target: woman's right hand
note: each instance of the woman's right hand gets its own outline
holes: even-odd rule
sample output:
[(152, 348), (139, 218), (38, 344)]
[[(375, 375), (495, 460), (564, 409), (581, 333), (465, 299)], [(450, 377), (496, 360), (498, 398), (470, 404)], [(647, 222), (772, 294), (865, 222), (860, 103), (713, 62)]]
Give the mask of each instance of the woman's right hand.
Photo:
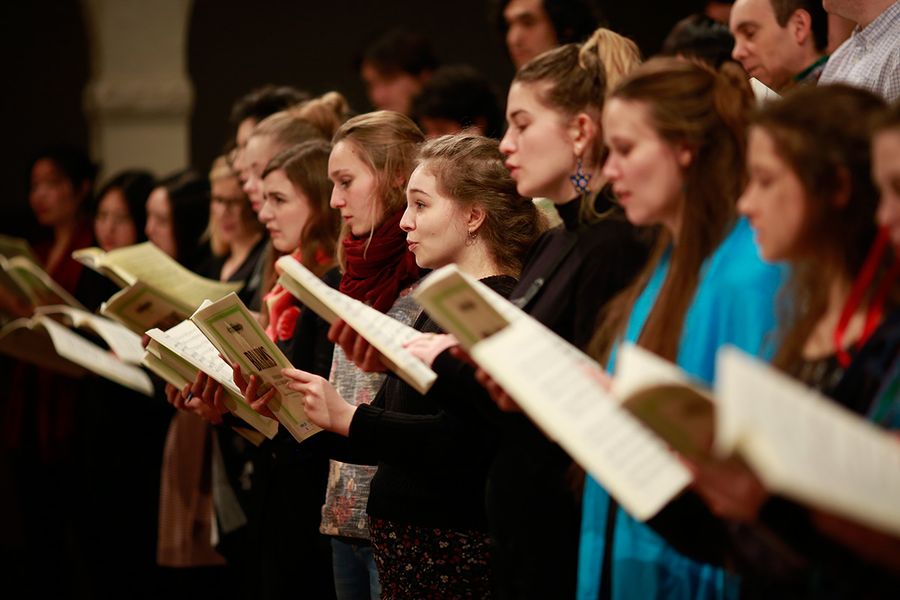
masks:
[(274, 386), (261, 395), (258, 394), (260, 384), (257, 375), (251, 375), (249, 379), (245, 378), (238, 363), (231, 363), (233, 374), (233, 381), (241, 391), (247, 403), (257, 412), (264, 416), (271, 418), (276, 418), (274, 414), (268, 406), (268, 402), (274, 397), (276, 390)]
[[(167, 401), (177, 409), (192, 413), (213, 424), (222, 424), (222, 414), (213, 408), (204, 400), (202, 396), (210, 381), (217, 385), (213, 380), (201, 372), (192, 384), (187, 384), (180, 390), (171, 384), (167, 384), (165, 390)], [(215, 393), (212, 389), (211, 394)]]

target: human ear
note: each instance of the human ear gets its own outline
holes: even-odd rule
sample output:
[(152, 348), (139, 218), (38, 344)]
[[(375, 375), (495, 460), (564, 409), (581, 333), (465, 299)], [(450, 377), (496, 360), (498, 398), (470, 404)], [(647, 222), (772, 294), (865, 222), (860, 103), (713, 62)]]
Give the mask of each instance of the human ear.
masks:
[(796, 9), (789, 18), (788, 27), (790, 32), (793, 36), (795, 41), (798, 45), (803, 45), (809, 39), (812, 34), (812, 28), (811, 15), (806, 10), (800, 9)]
[(469, 209), (466, 226), (467, 232), (471, 234), (478, 230), (485, 220), (486, 218), (486, 211), (481, 205), (475, 204)]
[(582, 157), (595, 140), (597, 133), (597, 126), (592, 117), (584, 112), (579, 112), (572, 120), (569, 127), (569, 134), (572, 141), (574, 154), (579, 157)]
[(680, 143), (675, 145), (674, 150), (677, 163), (682, 169), (686, 169), (692, 164), (694, 151), (685, 143)]

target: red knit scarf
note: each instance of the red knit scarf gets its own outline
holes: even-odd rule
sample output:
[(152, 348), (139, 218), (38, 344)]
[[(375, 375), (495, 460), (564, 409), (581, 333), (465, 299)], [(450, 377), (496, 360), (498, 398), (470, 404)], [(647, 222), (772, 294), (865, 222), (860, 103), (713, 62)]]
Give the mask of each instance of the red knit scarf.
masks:
[[(268, 325), (265, 330), (269, 338), (273, 341), (287, 341), (292, 339), (301, 310), (300, 302), (278, 282), (263, 298), (263, 308), (268, 311)], [(315, 262), (319, 265), (326, 265), (332, 262), (332, 258), (323, 249), (318, 248), (315, 255)], [(297, 249), (290, 255), (302, 264), (301, 249)]]
[(383, 312), (389, 311), (401, 291), (419, 279), (420, 271), (415, 261), (415, 256), (408, 250), (405, 232), (398, 226), (402, 216), (402, 211), (388, 217), (384, 223), (376, 229), (370, 241), (368, 237), (360, 237), (348, 236), (343, 242), (346, 266), (339, 288), (342, 293), (361, 301)]

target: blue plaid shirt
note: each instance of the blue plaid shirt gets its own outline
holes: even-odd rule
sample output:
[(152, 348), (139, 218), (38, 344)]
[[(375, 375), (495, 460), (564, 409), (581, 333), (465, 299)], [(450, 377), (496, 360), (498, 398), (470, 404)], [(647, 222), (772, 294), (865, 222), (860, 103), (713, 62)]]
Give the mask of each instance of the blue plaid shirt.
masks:
[(869, 90), (880, 95), (890, 102), (900, 100), (900, 0), (889, 7), (865, 28), (857, 27), (849, 38), (834, 52), (826, 65), (819, 81), (820, 85), (835, 83), (843, 83)]

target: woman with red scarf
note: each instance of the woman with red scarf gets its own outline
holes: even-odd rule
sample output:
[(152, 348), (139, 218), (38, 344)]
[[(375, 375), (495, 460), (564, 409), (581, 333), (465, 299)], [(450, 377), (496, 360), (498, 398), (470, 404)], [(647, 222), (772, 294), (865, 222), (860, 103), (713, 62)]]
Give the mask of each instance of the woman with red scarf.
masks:
[[(383, 111), (354, 117), (338, 129), (326, 166), (320, 166), (333, 183), (330, 202), (333, 218), (343, 223), (338, 254), (342, 274), (337, 285), (342, 292), (366, 303), (400, 321), (411, 324), (420, 310), (408, 293), (421, 274), (413, 254), (408, 251), (405, 234), (399, 225), (405, 206), (405, 189), (418, 145), (424, 138), (413, 121), (397, 113)], [(320, 531), (331, 538), (332, 562), (335, 592), (338, 599), (378, 599), (381, 592), (369, 542), (369, 530), (366, 509), (369, 486), (375, 467), (330, 461), (323, 504), (321, 496), (313, 512), (308, 503), (286, 507), (280, 514), (297, 520), (321, 515)], [(330, 379), (345, 400), (355, 406), (372, 402), (386, 376), (382, 373), (366, 373), (357, 368), (338, 347), (325, 357), (327, 326), (311, 311), (302, 308), (279, 285), (267, 295), (270, 335), (282, 345), (284, 332), (293, 331), (294, 347), (287, 355), (295, 366)], [(287, 171), (276, 156), (269, 164), (264, 175), (265, 201), (274, 212), (289, 196), (282, 180)], [(319, 434), (298, 445), (287, 439), (283, 454), (328, 456), (333, 450), (329, 436)], [(323, 247), (304, 234), (296, 258), (314, 272), (322, 273)], [(265, 204), (259, 217), (266, 222), (273, 244), (279, 248), (299, 219), (270, 218)], [(264, 412), (271, 393), (257, 397), (257, 382), (253, 376), (247, 383), (236, 369), (235, 379), (245, 392), (245, 397), (256, 409)], [(195, 384), (193, 392), (207, 402), (212, 400), (209, 390)], [(293, 485), (309, 487), (314, 475), (307, 473)], [(296, 579), (296, 560), (291, 568), (285, 564), (285, 573)], [(322, 279), (330, 283), (334, 274), (326, 269)], [(314, 191), (300, 185), (307, 198)], [(311, 235), (317, 228), (308, 228)]]

